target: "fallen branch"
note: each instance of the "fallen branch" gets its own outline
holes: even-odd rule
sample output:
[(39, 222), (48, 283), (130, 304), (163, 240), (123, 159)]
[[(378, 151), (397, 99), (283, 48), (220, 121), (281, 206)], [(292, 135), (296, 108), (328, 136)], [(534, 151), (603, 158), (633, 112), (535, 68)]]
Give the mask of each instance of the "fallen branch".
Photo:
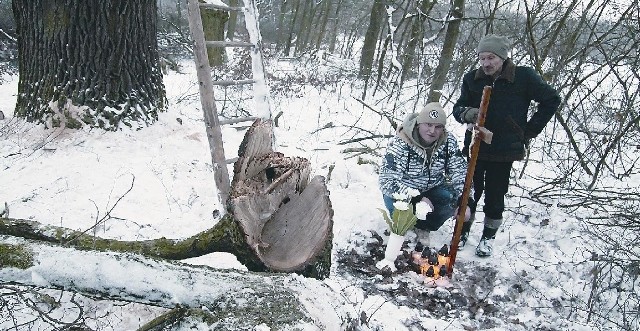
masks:
[(28, 252), (31, 263), (21, 267), (0, 265), (0, 278), (3, 282), (61, 290), (79, 293), (88, 297), (146, 304), (161, 307), (206, 308), (220, 319), (228, 320), (229, 315), (236, 317), (232, 320), (242, 329), (244, 323), (258, 325), (260, 321), (275, 329), (295, 329), (298, 323), (309, 323), (326, 330), (342, 330), (343, 312), (333, 307), (342, 307), (341, 297), (322, 281), (286, 274), (255, 273), (233, 270), (222, 270), (176, 262), (148, 258), (138, 254), (109, 252), (86, 251), (12, 237), (0, 236), (0, 242), (8, 246), (21, 247)]
[(103, 223), (110, 218), (111, 213), (122, 199), (133, 189), (135, 180), (135, 175), (131, 175), (133, 176), (131, 184), (129, 188), (124, 194), (119, 197), (113, 205), (101, 219), (99, 220), (92, 226), (79, 233), (74, 237), (69, 238), (66, 242), (63, 243), (63, 245), (68, 246), (69, 243), (75, 240), (80, 237), (80, 236), (85, 234), (99, 225)]

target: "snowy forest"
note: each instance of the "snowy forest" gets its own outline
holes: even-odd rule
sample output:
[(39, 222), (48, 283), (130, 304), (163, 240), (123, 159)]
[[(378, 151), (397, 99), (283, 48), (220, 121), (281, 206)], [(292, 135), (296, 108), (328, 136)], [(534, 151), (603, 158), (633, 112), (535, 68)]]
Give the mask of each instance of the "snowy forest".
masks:
[[(0, 330), (636, 330), (640, 329), (640, 193), (640, 4), (638, 0), (255, 0), (209, 0), (197, 19), (207, 41), (205, 45), (214, 94), (204, 95), (191, 0), (34, 0), (0, 0)], [(496, 258), (479, 258), (463, 250), (448, 286), (425, 288), (422, 276), (406, 264), (415, 237), (408, 235), (395, 272), (377, 269), (389, 232), (378, 209), (384, 206), (377, 182), (378, 168), (388, 140), (408, 113), (418, 112), (426, 103), (438, 100), (449, 114), (459, 94), (463, 75), (478, 66), (477, 42), (487, 34), (499, 34), (511, 40), (513, 63), (531, 67), (561, 94), (562, 104), (511, 174), (504, 229), (499, 233)], [(266, 221), (252, 211), (253, 194), (286, 201)], [(439, 246), (449, 242), (454, 227), (451, 221), (433, 236)], [(462, 140), (466, 128), (449, 116), (446, 127)], [(265, 173), (264, 188), (251, 181), (251, 171)], [(255, 8), (258, 20), (252, 22), (246, 8)], [(266, 86), (243, 83), (258, 77)], [(283, 234), (292, 239), (267, 241)]]

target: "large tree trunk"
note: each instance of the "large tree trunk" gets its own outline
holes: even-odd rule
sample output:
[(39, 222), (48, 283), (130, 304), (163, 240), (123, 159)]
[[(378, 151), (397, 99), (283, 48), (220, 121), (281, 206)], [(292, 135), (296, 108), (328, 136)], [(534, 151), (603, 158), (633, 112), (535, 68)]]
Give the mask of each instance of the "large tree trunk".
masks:
[(16, 115), (34, 121), (45, 123), (49, 126), (63, 126), (75, 128), (84, 124), (114, 130), (121, 124), (137, 127), (150, 124), (157, 120), (157, 112), (164, 109), (165, 93), (158, 58), (156, 31), (157, 17), (156, 0), (131, 1), (127, 0), (13, 0), (13, 10), (17, 27), (19, 55), (19, 80)]
[(4, 283), (64, 290), (96, 298), (140, 303), (169, 308), (205, 308), (210, 322), (215, 323), (222, 329), (246, 329), (263, 323), (276, 330), (293, 329), (300, 323), (309, 323), (323, 330), (342, 330), (342, 321), (346, 319), (343, 312), (333, 309), (344, 304), (339, 295), (322, 282), (313, 279), (297, 278), (286, 275), (269, 275), (233, 270), (219, 270), (163, 260), (145, 258), (137, 254), (79, 250), (23, 239), (0, 236), (2, 255), (0, 259), (0, 278)]
[(234, 178), (229, 202), (230, 212), (212, 228), (182, 240), (159, 239), (144, 241), (120, 241), (94, 237), (78, 231), (52, 226), (47, 226), (31, 221), (0, 218), (0, 235), (8, 235), (87, 249), (106, 251), (130, 252), (173, 260), (195, 257), (214, 252), (227, 252), (232, 254), (251, 271), (296, 272), (305, 276), (322, 279), (329, 276), (331, 260), (333, 212), (324, 180), (320, 175), (309, 181), (309, 162), (301, 158), (288, 158), (272, 150), (272, 121), (256, 120), (240, 145), (239, 158), (234, 167)]

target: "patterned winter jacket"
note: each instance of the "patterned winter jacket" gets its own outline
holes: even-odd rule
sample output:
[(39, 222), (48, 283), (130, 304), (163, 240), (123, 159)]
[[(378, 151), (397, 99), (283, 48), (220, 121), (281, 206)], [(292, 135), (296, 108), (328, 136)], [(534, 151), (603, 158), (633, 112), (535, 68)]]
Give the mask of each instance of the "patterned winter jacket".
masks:
[(386, 149), (386, 153), (382, 159), (379, 176), (379, 186), (384, 195), (391, 196), (395, 193), (406, 194), (410, 188), (424, 192), (435, 187), (449, 182), (460, 197), (463, 188), (468, 164), (460, 151), (456, 138), (445, 130), (440, 140), (435, 143), (434, 153), (429, 156), (426, 149), (421, 147), (413, 138), (413, 130), (416, 124), (417, 114), (411, 114), (405, 120), (402, 126), (398, 128), (397, 134), (390, 139)]
[[(460, 96), (453, 108), (453, 116), (458, 122), (463, 123), (462, 114), (468, 107), (479, 108), (483, 90), (486, 85), (493, 85), (484, 126), (493, 133), (492, 144), (481, 143), (478, 158), (485, 161), (508, 162), (523, 159), (525, 152), (525, 143), (539, 134), (550, 120), (561, 103), (560, 95), (531, 68), (516, 65), (508, 58), (503, 65), (502, 73), (494, 82), (492, 77), (486, 75), (482, 69), (475, 69), (464, 75)], [(537, 110), (528, 120), (528, 111), (532, 100), (538, 103)], [(469, 130), (465, 139), (465, 147), (470, 140)]]

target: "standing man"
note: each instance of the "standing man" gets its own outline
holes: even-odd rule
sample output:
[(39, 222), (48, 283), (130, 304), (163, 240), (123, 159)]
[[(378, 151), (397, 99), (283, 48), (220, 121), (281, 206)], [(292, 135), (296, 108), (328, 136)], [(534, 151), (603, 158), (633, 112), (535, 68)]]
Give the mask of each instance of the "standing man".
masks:
[[(478, 202), (484, 191), (484, 227), (481, 239), (476, 249), (476, 255), (482, 257), (491, 256), (493, 251), (493, 240), (503, 220), (503, 212), (505, 208), (505, 196), (508, 190), (511, 169), (514, 161), (523, 159), (530, 140), (538, 135), (553, 116), (561, 101), (559, 94), (530, 67), (516, 66), (509, 57), (510, 43), (505, 37), (494, 35), (487, 35), (480, 40), (477, 51), (480, 67), (464, 74), (460, 96), (453, 108), (453, 116), (459, 123), (476, 123), (483, 90), (486, 85), (493, 86), (485, 123), (485, 128), (494, 133), (491, 144), (481, 143), (473, 179), (474, 187), (474, 200)], [(475, 214), (463, 224), (460, 248), (465, 246)], [(531, 101), (537, 102), (537, 110), (529, 117), (528, 112)], [(472, 132), (466, 131), (464, 150), (468, 150)]]
[[(393, 201), (393, 194), (407, 194), (410, 189), (420, 192), (419, 196), (413, 198), (411, 202), (415, 209), (415, 204), (421, 201), (425, 202), (433, 209), (425, 218), (417, 220), (415, 231), (419, 242), (429, 247), (429, 232), (438, 230), (447, 220), (453, 217), (457, 209), (463, 188), (466, 175), (467, 163), (460, 150), (456, 137), (445, 129), (447, 115), (441, 105), (437, 102), (431, 102), (424, 107), (420, 113), (409, 114), (397, 130), (397, 134), (389, 140), (385, 154), (381, 161), (379, 176), (379, 185), (382, 192), (385, 205), (392, 216), (394, 210)], [(470, 217), (473, 200), (469, 198), (468, 206), (465, 212), (465, 220)]]

